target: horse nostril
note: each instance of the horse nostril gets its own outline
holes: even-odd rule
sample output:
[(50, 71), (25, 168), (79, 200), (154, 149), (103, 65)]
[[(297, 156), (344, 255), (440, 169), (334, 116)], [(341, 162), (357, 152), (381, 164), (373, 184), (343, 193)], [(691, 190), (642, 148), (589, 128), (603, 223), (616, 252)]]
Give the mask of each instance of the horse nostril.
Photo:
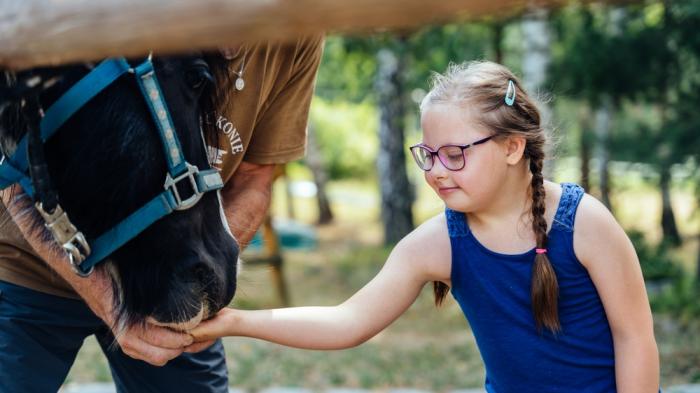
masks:
[(203, 263), (197, 263), (191, 270), (191, 278), (198, 282), (198, 283), (206, 285), (209, 280), (210, 280), (213, 273), (212, 270)]

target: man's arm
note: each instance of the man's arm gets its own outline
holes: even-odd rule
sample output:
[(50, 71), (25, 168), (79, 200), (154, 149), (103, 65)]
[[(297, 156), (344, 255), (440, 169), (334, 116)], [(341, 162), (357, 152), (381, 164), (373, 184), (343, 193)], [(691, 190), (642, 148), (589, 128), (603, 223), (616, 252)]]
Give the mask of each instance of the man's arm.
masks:
[(65, 252), (52, 240), (47, 241), (48, 235), (42, 225), (36, 222), (36, 215), (32, 214), (34, 208), (29, 199), (19, 186), (15, 185), (13, 188), (0, 192), (4, 204), (24, 237), (41, 258), (54, 270), (73, 287), (94, 313), (106, 323), (114, 332), (119, 345), (126, 354), (134, 358), (142, 360), (154, 365), (163, 365), (181, 354), (183, 347), (191, 343), (191, 336), (148, 324), (144, 327), (135, 327), (119, 330), (115, 329), (115, 317), (113, 311), (113, 299), (110, 279), (104, 269), (98, 268), (89, 276), (84, 278), (80, 277), (73, 272)]
[(225, 215), (230, 228), (237, 240), (242, 250), (246, 247), (265, 218), (270, 204), (272, 183), (274, 179), (275, 164), (258, 164), (242, 161), (222, 191), (223, 205)]

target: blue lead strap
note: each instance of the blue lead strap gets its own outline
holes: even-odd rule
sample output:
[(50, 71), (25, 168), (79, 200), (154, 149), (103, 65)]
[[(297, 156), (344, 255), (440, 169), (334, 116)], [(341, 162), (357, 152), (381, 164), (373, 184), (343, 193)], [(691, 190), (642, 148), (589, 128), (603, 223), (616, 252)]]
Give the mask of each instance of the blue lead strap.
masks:
[[(77, 267), (86, 275), (92, 268), (109, 255), (155, 222), (174, 211), (178, 206), (172, 191), (168, 189), (160, 194), (138, 210), (127, 217), (107, 232), (90, 242), (92, 251), (89, 257)], [(219, 173), (215, 168), (198, 172), (196, 182), (200, 193), (221, 189), (224, 185)]]
[(12, 158), (5, 157), (0, 166), (0, 189), (4, 189), (22, 180), (27, 175), (15, 166), (17, 165), (13, 162), (14, 156), (18, 154), (15, 153)]
[(85, 273), (89, 272), (93, 267), (109, 255), (156, 221), (169, 214), (173, 211), (175, 202), (171, 192), (165, 191), (123, 220), (110, 230), (91, 242), (91, 253), (89, 257), (77, 267)]

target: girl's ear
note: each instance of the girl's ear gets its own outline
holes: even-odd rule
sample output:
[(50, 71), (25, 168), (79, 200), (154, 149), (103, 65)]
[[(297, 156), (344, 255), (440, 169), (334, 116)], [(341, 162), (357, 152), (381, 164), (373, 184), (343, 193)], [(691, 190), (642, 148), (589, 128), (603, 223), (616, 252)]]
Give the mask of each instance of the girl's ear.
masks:
[(508, 136), (504, 142), (504, 144), (506, 155), (506, 162), (510, 165), (514, 165), (518, 163), (523, 158), (524, 152), (526, 145), (526, 139), (521, 136), (514, 135), (514, 136)]

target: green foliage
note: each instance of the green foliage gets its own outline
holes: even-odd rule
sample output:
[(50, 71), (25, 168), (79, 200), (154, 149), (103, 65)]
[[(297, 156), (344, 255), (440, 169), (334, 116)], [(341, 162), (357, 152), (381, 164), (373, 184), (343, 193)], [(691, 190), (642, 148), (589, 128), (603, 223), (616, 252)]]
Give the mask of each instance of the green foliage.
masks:
[(646, 241), (642, 232), (636, 231), (629, 231), (628, 235), (634, 246), (639, 258), (644, 278), (646, 280), (676, 279), (682, 276), (682, 271), (678, 264), (669, 254), (670, 248), (667, 244), (663, 243), (653, 246)]
[(616, 101), (633, 94), (641, 88), (638, 82), (643, 80), (645, 70), (642, 55), (630, 41), (630, 35), (622, 34), (621, 29), (628, 14), (620, 13), (613, 13), (610, 7), (595, 5), (566, 7), (551, 20), (558, 40), (552, 51), (553, 60), (550, 72), (550, 79), (557, 90), (584, 100), (595, 107), (599, 104), (603, 95), (608, 95)]
[(687, 277), (678, 277), (672, 281), (672, 284), (669, 289), (661, 293), (657, 296), (651, 298), (651, 303), (652, 309), (656, 312), (669, 313), (681, 323), (685, 324), (700, 317), (700, 301), (697, 300), (700, 298), (700, 284), (695, 278)]
[(372, 38), (345, 38), (338, 36), (331, 36), (326, 39), (322, 61), (317, 77), (316, 90), (316, 95), (330, 101), (341, 100), (357, 103), (373, 99), (372, 91), (373, 77), (376, 71), (376, 63), (371, 51), (366, 48), (372, 42)]
[(557, 13), (552, 23), (558, 39), (553, 49), (553, 64), (549, 77), (558, 92), (573, 96), (594, 109), (607, 97), (612, 99), (614, 114), (614, 124), (608, 146), (612, 159), (647, 164), (659, 175), (650, 177), (666, 185), (671, 168), (699, 157), (700, 127), (700, 71), (700, 40), (696, 33), (700, 20), (700, 3), (693, 0), (682, 0), (671, 2), (651, 0), (623, 7), (590, 4), (566, 7)]
[(671, 247), (663, 242), (655, 246), (648, 243), (641, 232), (631, 230), (628, 234), (633, 243), (638, 254), (644, 278), (646, 282), (652, 308), (655, 312), (668, 313), (682, 323), (686, 323), (692, 319), (700, 317), (700, 284), (695, 277), (684, 274), (680, 264), (670, 256)]
[(490, 24), (480, 23), (459, 23), (442, 26), (433, 26), (422, 29), (408, 36), (406, 42), (410, 57), (410, 64), (405, 75), (406, 89), (410, 91), (417, 88), (422, 89), (428, 89), (428, 81), (433, 72), (444, 72), (449, 63), (459, 63), (465, 61), (489, 58), (493, 56), (493, 32)]
[(378, 151), (377, 128), (378, 110), (367, 102), (356, 104), (341, 101), (335, 102), (329, 102), (318, 97), (313, 102), (310, 114), (310, 121), (316, 133), (320, 152), (321, 153), (329, 175), (332, 179), (351, 178), (366, 178), (373, 175), (375, 168), (374, 161)]
[(410, 92), (415, 88), (426, 89), (428, 79), (433, 71), (443, 72), (449, 63), (475, 59), (482, 59), (490, 55), (493, 50), (491, 46), (493, 33), (490, 25), (483, 23), (456, 23), (442, 26), (430, 26), (411, 32), (382, 34), (364, 37), (349, 37), (331, 36), (327, 38), (322, 61), (317, 80), (316, 94), (329, 101), (342, 100), (357, 103), (371, 101), (375, 101), (374, 82), (377, 66), (376, 55), (378, 50), (386, 48), (396, 51), (401, 51), (406, 61), (403, 79), (405, 91)]

